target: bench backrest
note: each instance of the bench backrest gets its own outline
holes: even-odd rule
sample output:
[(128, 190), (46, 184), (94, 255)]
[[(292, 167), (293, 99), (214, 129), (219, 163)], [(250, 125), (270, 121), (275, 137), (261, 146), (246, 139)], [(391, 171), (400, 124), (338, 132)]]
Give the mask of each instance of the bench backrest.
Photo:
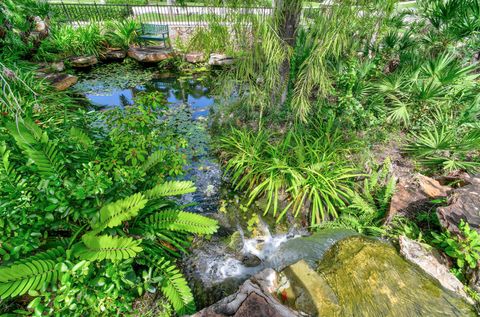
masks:
[(152, 24), (142, 24), (142, 30), (143, 34), (160, 34), (169, 33), (169, 29), (168, 25)]

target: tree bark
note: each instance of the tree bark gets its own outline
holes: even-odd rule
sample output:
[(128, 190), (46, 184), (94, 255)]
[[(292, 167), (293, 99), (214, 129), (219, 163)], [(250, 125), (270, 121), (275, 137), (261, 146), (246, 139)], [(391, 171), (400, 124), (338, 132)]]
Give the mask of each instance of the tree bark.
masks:
[[(301, 16), (302, 6), (302, 0), (277, 0), (275, 4), (275, 19), (277, 24), (278, 32), (282, 40), (291, 47), (294, 48), (296, 36)], [(288, 85), (290, 74), (290, 61), (286, 60), (282, 65), (280, 72), (284, 88), (281, 94), (280, 101), (280, 105), (283, 106), (287, 99), (288, 89)]]

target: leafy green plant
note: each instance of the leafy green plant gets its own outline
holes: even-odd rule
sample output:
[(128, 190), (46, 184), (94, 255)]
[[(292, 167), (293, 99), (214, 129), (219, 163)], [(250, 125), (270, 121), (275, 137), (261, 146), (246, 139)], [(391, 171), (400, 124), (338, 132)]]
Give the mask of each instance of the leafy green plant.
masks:
[(383, 164), (383, 166), (366, 177), (363, 182), (353, 194), (351, 199), (351, 203), (346, 207), (341, 209), (340, 216), (334, 222), (322, 224), (318, 227), (342, 227), (352, 229), (364, 234), (373, 235), (385, 235), (387, 231), (383, 224), (389, 208), (391, 199), (394, 193), (396, 184), (396, 179), (390, 175), (391, 169), (391, 162), (387, 159)]
[(472, 269), (476, 268), (480, 259), (480, 236), (476, 230), (470, 228), (469, 224), (461, 220), (461, 221), (458, 227), (459, 231), (459, 235), (454, 235), (449, 230), (439, 234), (432, 232), (434, 238), (433, 242), (455, 261), (457, 268), (459, 268), (461, 274), (465, 273), (466, 268), (468, 267)]
[[(149, 274), (143, 285), (135, 290), (138, 295), (156, 285), (180, 315), (194, 310), (193, 297), (184, 278), (175, 266), (174, 259), (181, 252), (186, 252), (188, 245), (186, 233), (211, 234), (217, 229), (216, 221), (197, 215), (184, 212), (164, 197), (186, 194), (195, 191), (192, 182), (172, 181), (160, 183), (152, 188), (132, 194), (120, 194), (121, 198), (111, 202), (102, 200), (102, 193), (108, 190), (112, 182), (100, 183), (95, 187), (101, 191), (88, 191), (82, 181), (82, 173), (70, 173), (78, 163), (66, 161), (74, 159), (76, 155), (59, 146), (57, 140), (52, 139), (34, 123), (29, 120), (6, 123), (6, 128), (21, 152), (14, 157), (33, 164), (25, 170), (12, 162), (11, 151), (2, 146), (3, 165), (0, 181), (7, 186), (2, 186), (2, 196), (11, 206), (4, 206), (0, 210), (7, 220), (1, 251), (3, 262), (0, 272), (0, 297), (4, 299), (38, 291), (46, 287), (64, 283), (63, 273), (78, 270), (77, 264), (89, 270), (88, 266), (92, 266), (101, 271), (106, 262), (112, 261), (117, 267), (129, 262), (131, 277), (123, 276), (131, 286), (138, 284), (139, 278), (137, 274), (143, 270)], [(9, 238), (15, 227), (15, 219), (21, 220), (16, 224), (29, 226), (34, 223), (31, 230), (38, 232), (29, 247), (23, 250), (15, 249), (15, 235)], [(95, 141), (77, 128), (71, 128), (72, 142), (78, 143), (78, 150), (86, 152), (95, 145)], [(164, 157), (154, 152), (139, 169), (145, 174), (154, 170)], [(51, 299), (44, 297), (30, 304), (30, 308), (58, 312), (62, 310), (60, 301), (55, 307), (46, 308)], [(31, 191), (33, 181), (42, 183), (47, 191), (53, 191), (43, 203), (42, 194)], [(76, 290), (77, 306), (64, 308), (73, 309), (92, 300), (85, 292)], [(20, 194), (32, 197), (37, 205), (28, 206), (17, 203)], [(28, 210), (37, 208), (44, 203), (50, 204), (45, 209), (46, 214), (35, 216)], [(5, 214), (13, 207), (22, 214), (16, 216)], [(24, 258), (20, 255), (34, 253), (32, 257)], [(74, 298), (60, 291), (60, 295), (73, 299)], [(119, 284), (110, 284), (120, 292)], [(76, 206), (76, 211), (65, 209), (61, 206), (69, 208)], [(55, 239), (49, 242), (42, 237), (48, 237)], [(25, 227), (21, 232), (30, 232)], [(25, 222), (22, 217), (33, 221)], [(39, 221), (43, 216), (47, 221)], [(105, 295), (92, 291), (99, 296)], [(58, 230), (63, 233), (58, 237)], [(79, 161), (86, 159), (80, 156)], [(119, 307), (111, 307), (114, 311)], [(121, 192), (126, 193), (125, 187)], [(52, 194), (57, 196), (54, 200)]]
[(480, 151), (480, 130), (475, 126), (465, 122), (462, 122), (459, 118), (452, 115), (445, 115), (440, 112), (432, 119), (428, 120), (422, 129), (417, 133), (412, 133), (411, 141), (405, 150), (412, 155), (418, 158), (421, 163), (432, 170), (442, 170), (448, 172), (459, 170), (474, 171), (478, 169), (480, 163), (476, 158), (475, 152)]
[(104, 53), (105, 47), (105, 36), (104, 32), (99, 24), (92, 23), (77, 27), (66, 24), (55, 26), (51, 29), (49, 37), (41, 43), (36, 57), (41, 60), (44, 59), (51, 59), (57, 56), (61, 58), (73, 56), (89, 55), (100, 56)]
[(230, 175), (235, 188), (247, 191), (249, 196), (249, 204), (262, 197), (266, 198), (265, 213), (271, 212), (280, 221), (289, 210), (295, 216), (306, 214), (312, 226), (325, 220), (337, 217), (339, 209), (346, 205), (346, 201), (352, 197), (352, 180), (356, 175), (353, 168), (349, 167), (342, 155), (345, 150), (345, 146), (332, 120), (327, 123), (318, 123), (315, 129), (306, 129), (298, 128), (289, 132), (282, 138), (270, 141), (266, 132), (262, 131), (256, 133), (249, 131), (233, 129), (230, 134), (222, 138), (220, 147), (225, 161), (226, 170)]
[(140, 25), (138, 21), (131, 19), (125, 19), (127, 20), (110, 22), (106, 25), (107, 31), (105, 35), (107, 41), (110, 46), (115, 48), (128, 49), (132, 45), (137, 43), (138, 34), (140, 27)]

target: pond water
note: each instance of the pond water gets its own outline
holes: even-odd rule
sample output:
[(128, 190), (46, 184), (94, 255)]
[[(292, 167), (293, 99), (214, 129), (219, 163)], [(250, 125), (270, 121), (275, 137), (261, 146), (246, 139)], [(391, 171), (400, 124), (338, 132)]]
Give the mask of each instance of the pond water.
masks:
[(188, 146), (184, 151), (188, 158), (185, 177), (195, 182), (197, 189), (195, 193), (185, 195), (180, 199), (180, 203), (189, 205), (188, 210), (203, 213), (214, 212), (218, 211), (219, 194), (221, 183), (221, 172), (218, 162), (211, 153), (210, 146), (210, 136), (208, 132), (209, 118), (210, 111), (216, 102), (210, 93), (208, 76), (197, 75), (180, 77), (179, 75), (126, 62), (121, 64), (106, 64), (98, 66), (87, 72), (79, 73), (80, 81), (72, 88), (87, 98), (93, 106), (101, 110), (132, 105), (136, 96), (142, 92), (159, 91), (163, 93), (169, 106), (166, 118), (170, 127), (187, 140)]

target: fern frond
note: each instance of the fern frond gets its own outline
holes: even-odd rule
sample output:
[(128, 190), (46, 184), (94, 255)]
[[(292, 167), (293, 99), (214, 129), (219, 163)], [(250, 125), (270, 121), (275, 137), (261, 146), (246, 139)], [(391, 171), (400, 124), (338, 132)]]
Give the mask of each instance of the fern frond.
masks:
[(138, 193), (124, 199), (108, 204), (101, 208), (100, 213), (100, 218), (98, 223), (93, 223), (92, 226), (93, 229), (100, 230), (107, 227), (112, 228), (119, 225), (123, 222), (131, 219), (136, 216), (141, 209), (143, 209), (148, 201), (142, 193)]
[(193, 182), (189, 181), (167, 181), (169, 182), (162, 183), (147, 191), (145, 193), (146, 198), (150, 199), (154, 199), (163, 197), (168, 196), (174, 196), (181, 195), (194, 192), (196, 191), (196, 187), (195, 187)]
[(162, 230), (179, 231), (200, 234), (213, 234), (218, 228), (217, 221), (197, 214), (176, 210), (167, 210), (158, 212), (145, 219), (144, 225), (154, 229), (155, 230)]
[(193, 295), (183, 274), (177, 269), (176, 265), (172, 263), (164, 258), (161, 258), (155, 265), (159, 273), (162, 275), (163, 279), (160, 285), (161, 291), (172, 305), (178, 315), (181, 316), (195, 312), (195, 305)]
[(9, 122), (6, 123), (6, 127), (10, 134), (15, 140), (17, 144), (21, 149), (25, 149), (25, 147), (31, 146), (40, 141), (43, 135), (41, 129), (34, 123), (28, 119), (23, 120), (25, 121)]
[(159, 150), (150, 155), (147, 159), (145, 163), (141, 166), (141, 170), (143, 170), (145, 172), (149, 171), (150, 169), (154, 167), (165, 160), (166, 152), (162, 150)]
[(381, 203), (383, 209), (387, 208), (388, 207), (393, 196), (395, 192), (396, 186), (397, 181), (395, 177), (391, 177), (388, 181), (385, 187), (382, 200)]
[(47, 177), (54, 175), (62, 176), (64, 171), (60, 153), (58, 151), (55, 143), (49, 139), (47, 134), (42, 132), (40, 128), (34, 123), (27, 119), (23, 122), (10, 122), (6, 124), (6, 126), (18, 145), (30, 159), (34, 162), (38, 169), (40, 175)]
[(106, 235), (96, 236), (90, 234), (86, 234), (82, 238), (83, 243), (76, 246), (74, 250), (74, 255), (84, 260), (95, 261), (101, 261), (105, 259), (112, 260), (122, 260), (134, 257), (144, 249), (140, 246), (141, 240), (135, 240), (129, 237), (114, 237)]
[(24, 294), (30, 290), (37, 290), (47, 285), (55, 283), (59, 279), (60, 272), (57, 267), (58, 259), (65, 255), (65, 250), (62, 248), (55, 248), (57, 249), (52, 249), (14, 263), (8, 266), (0, 267), (0, 298), (4, 299), (9, 297), (13, 297)]
[(15, 186), (13, 185), (20, 183), (21, 177), (17, 172), (14, 165), (11, 162), (9, 158), (10, 158), (10, 152), (7, 148), (5, 143), (4, 143), (0, 145), (0, 155), (2, 159), (2, 163), (0, 165), (0, 175), (4, 175), (11, 185)]
[(361, 214), (369, 214), (371, 215), (376, 213), (376, 209), (366, 200), (361, 196), (357, 193), (355, 193), (352, 199), (352, 203), (349, 207), (350, 209), (354, 209), (358, 210)]
[(48, 177), (54, 175), (62, 176), (64, 173), (63, 163), (62, 165), (60, 155), (55, 143), (51, 141), (44, 137), (44, 142), (40, 143), (42, 149), (38, 150), (32, 147), (24, 149), (25, 154), (34, 162), (38, 169), (39, 174), (43, 176)]
[(69, 134), (70, 138), (79, 144), (85, 149), (87, 149), (91, 147), (93, 143), (93, 142), (87, 134), (80, 129), (75, 127), (72, 127), (69, 132)]

